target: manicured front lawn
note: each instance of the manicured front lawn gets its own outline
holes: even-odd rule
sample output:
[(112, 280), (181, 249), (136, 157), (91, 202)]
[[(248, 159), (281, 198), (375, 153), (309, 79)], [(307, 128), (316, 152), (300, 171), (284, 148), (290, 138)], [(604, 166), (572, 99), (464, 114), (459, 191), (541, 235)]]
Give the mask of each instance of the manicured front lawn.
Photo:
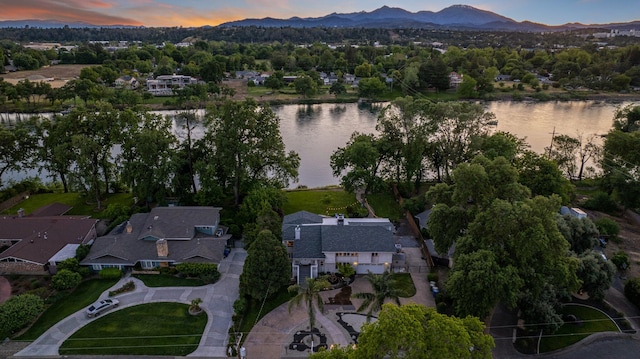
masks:
[(351, 194), (341, 189), (330, 189), (318, 189), (296, 190), (284, 191), (288, 200), (283, 207), (284, 214), (289, 214), (304, 210), (314, 213), (324, 215), (332, 215), (336, 213), (346, 213), (346, 206), (357, 204), (355, 194)]
[(25, 209), (25, 214), (29, 214), (40, 207), (51, 204), (56, 202), (72, 206), (73, 208), (65, 214), (69, 215), (90, 215), (96, 218), (103, 218), (104, 209), (110, 204), (114, 204), (121, 203), (130, 206), (133, 202), (131, 194), (127, 193), (123, 193), (109, 194), (108, 197), (101, 202), (101, 209), (98, 210), (95, 203), (90, 199), (79, 193), (45, 193), (30, 195), (29, 198), (19, 203), (5, 212), (7, 214), (15, 214), (19, 208)]
[(189, 305), (178, 303), (153, 303), (133, 306), (107, 314), (92, 321), (75, 333), (63, 343), (59, 350), (60, 355), (151, 355), (184, 356), (192, 352), (197, 348), (207, 322), (207, 313), (192, 317), (188, 312)]
[(395, 282), (396, 285), (402, 294), (401, 293), (400, 297), (409, 298), (414, 296), (417, 292), (415, 286), (411, 277), (410, 273), (393, 273), (392, 278)]
[(573, 314), (580, 320), (579, 324), (573, 323), (566, 323), (555, 333), (549, 336), (543, 336), (540, 345), (540, 352), (542, 353), (564, 348), (581, 340), (594, 333), (611, 331), (618, 332), (616, 324), (601, 312), (595, 309), (588, 307), (573, 305), (566, 305), (563, 309), (562, 313), (566, 315)]
[(179, 287), (202, 286), (208, 284), (198, 278), (182, 278), (171, 275), (159, 274), (137, 274), (133, 277), (140, 279), (148, 287)]
[(59, 321), (76, 312), (88, 306), (97, 300), (102, 292), (113, 286), (118, 281), (115, 279), (91, 279), (81, 283), (72, 293), (62, 293), (56, 296), (56, 301), (48, 307), (45, 311), (29, 329), (23, 334), (16, 339), (20, 340), (34, 340)]

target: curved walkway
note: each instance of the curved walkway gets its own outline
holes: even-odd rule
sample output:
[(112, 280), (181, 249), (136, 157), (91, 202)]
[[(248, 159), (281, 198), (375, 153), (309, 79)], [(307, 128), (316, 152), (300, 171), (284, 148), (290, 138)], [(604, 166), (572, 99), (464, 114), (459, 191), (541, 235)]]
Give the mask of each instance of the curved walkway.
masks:
[[(140, 280), (130, 277), (125, 277), (109, 290), (121, 287), (124, 283), (133, 280), (136, 284), (136, 289), (132, 292), (122, 294), (117, 297), (121, 304), (116, 310), (139, 304), (158, 302), (177, 302), (190, 304), (192, 299), (199, 298), (203, 299), (201, 306), (208, 314), (208, 321), (198, 348), (188, 356), (201, 357), (226, 357), (226, 350), (228, 331), (232, 324), (233, 304), (239, 294), (239, 279), (247, 254), (244, 249), (233, 249), (229, 256), (221, 261), (218, 267), (221, 274), (220, 280), (214, 284), (200, 287), (173, 287), (151, 288), (145, 286)], [(57, 356), (60, 345), (75, 332), (93, 319), (87, 318), (83, 309), (60, 321), (28, 346), (14, 356)], [(108, 290), (101, 295), (100, 299), (108, 298)]]

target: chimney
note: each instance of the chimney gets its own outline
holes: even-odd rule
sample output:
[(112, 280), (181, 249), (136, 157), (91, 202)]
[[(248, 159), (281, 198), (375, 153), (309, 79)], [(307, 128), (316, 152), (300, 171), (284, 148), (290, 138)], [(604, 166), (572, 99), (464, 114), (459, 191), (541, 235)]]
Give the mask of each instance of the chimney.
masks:
[(126, 233), (132, 233), (132, 229), (133, 229), (131, 224), (128, 220), (125, 228), (126, 229)]
[(298, 224), (295, 228), (295, 240), (299, 240), (300, 238), (300, 234), (301, 230), (299, 225)]
[(168, 247), (168, 242), (164, 239), (160, 239), (156, 241), (156, 246), (158, 258), (159, 257), (165, 258), (168, 257), (169, 252)]

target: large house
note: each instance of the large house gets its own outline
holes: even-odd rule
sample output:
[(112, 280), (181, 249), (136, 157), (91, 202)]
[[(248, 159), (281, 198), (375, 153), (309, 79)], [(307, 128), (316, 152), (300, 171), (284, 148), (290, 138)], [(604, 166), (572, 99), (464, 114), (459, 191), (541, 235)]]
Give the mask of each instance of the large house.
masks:
[(343, 216), (327, 217), (303, 211), (284, 216), (283, 223), (283, 242), (287, 247), (292, 263), (292, 276), (297, 279), (298, 283), (303, 283), (307, 277), (315, 278), (321, 273), (337, 272), (339, 263), (347, 263), (353, 266), (357, 274), (365, 274), (369, 272), (380, 274), (387, 270), (392, 270), (393, 259), (396, 249), (393, 236), (395, 227), (388, 219), (378, 218), (344, 218)]
[(179, 89), (183, 88), (187, 85), (192, 84), (197, 84), (198, 80), (190, 76), (180, 75), (161, 75), (153, 79), (149, 79), (146, 81), (147, 87), (148, 92), (155, 96), (174, 96), (174, 89), (178, 88)]
[(0, 217), (0, 273), (14, 273), (18, 274), (51, 272), (55, 273), (56, 264), (66, 259), (75, 257), (76, 250), (81, 244), (85, 244), (96, 238), (96, 219), (92, 219), (88, 216), (63, 216), (71, 207), (58, 203), (40, 208), (27, 216), (21, 210), (15, 215), (7, 215)]
[(88, 255), (81, 263), (97, 271), (105, 268), (116, 267), (124, 270), (136, 267), (143, 269), (151, 269), (173, 265), (185, 262), (218, 263), (223, 258), (225, 247), (230, 236), (224, 234), (224, 229), (220, 227), (219, 222), (221, 208), (213, 207), (157, 207), (152, 209), (150, 213), (142, 213), (134, 214), (130, 219), (113, 230), (110, 234), (97, 238), (94, 242)]

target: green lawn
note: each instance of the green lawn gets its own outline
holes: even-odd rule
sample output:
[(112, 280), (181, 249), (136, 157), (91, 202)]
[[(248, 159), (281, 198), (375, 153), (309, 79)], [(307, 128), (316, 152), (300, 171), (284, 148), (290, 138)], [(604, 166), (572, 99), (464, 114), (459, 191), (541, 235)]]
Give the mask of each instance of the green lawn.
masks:
[(129, 206), (133, 204), (131, 194), (125, 193), (109, 194), (107, 198), (101, 202), (101, 210), (97, 209), (96, 204), (86, 197), (78, 193), (45, 193), (32, 195), (27, 199), (21, 202), (15, 206), (4, 212), (4, 214), (15, 214), (19, 208), (25, 209), (25, 214), (29, 214), (40, 207), (57, 202), (69, 205), (73, 207), (70, 211), (65, 214), (69, 215), (90, 215), (96, 218), (103, 218), (104, 209), (110, 204), (122, 203)]
[(392, 273), (392, 277), (401, 293), (400, 297), (407, 298), (413, 297), (417, 293), (415, 286), (411, 277), (410, 273)]
[(289, 214), (304, 210), (314, 213), (324, 215), (332, 215), (336, 213), (344, 213), (347, 206), (351, 205), (357, 202), (354, 194), (348, 193), (341, 189), (316, 189), (296, 190), (284, 191), (288, 200), (283, 207), (284, 214)]
[(192, 317), (188, 312), (189, 305), (178, 303), (153, 303), (133, 306), (109, 313), (92, 321), (75, 333), (63, 343), (59, 350), (60, 355), (151, 355), (184, 356), (192, 352), (197, 348), (207, 322), (207, 313)]
[(133, 276), (139, 279), (148, 287), (179, 287), (202, 286), (208, 284), (198, 278), (182, 278), (171, 275), (159, 274), (137, 274)]
[(574, 305), (566, 305), (561, 313), (566, 314), (574, 314), (581, 322), (582, 324), (566, 323), (555, 333), (549, 336), (543, 336), (540, 345), (540, 353), (550, 352), (559, 349), (564, 348), (581, 340), (594, 333), (611, 331), (618, 332), (616, 324), (601, 312), (593, 308)]
[(403, 217), (402, 207), (396, 202), (392, 192), (390, 191), (386, 193), (375, 194), (371, 194), (367, 195), (367, 200), (373, 209), (377, 217), (389, 218), (392, 221), (397, 220)]
[(42, 334), (56, 323), (70, 315), (86, 307), (97, 300), (100, 294), (115, 284), (117, 279), (92, 279), (83, 282), (71, 293), (56, 296), (56, 301), (48, 307), (45, 311), (27, 331), (17, 338), (20, 340), (34, 340)]

